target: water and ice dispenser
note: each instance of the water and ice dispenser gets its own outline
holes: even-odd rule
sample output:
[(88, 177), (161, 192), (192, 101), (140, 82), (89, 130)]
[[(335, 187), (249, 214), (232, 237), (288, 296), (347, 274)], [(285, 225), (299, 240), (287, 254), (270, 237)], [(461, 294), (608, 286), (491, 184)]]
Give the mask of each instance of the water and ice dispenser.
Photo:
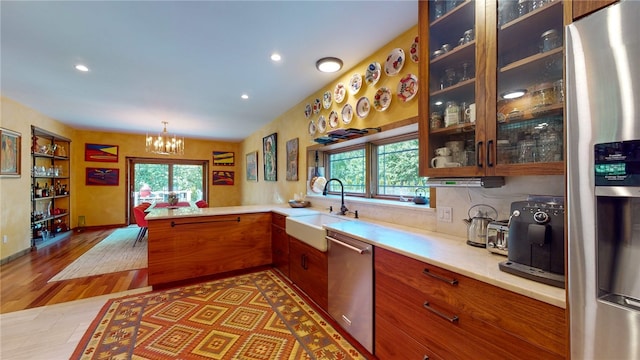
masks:
[(638, 276), (638, 265), (640, 261), (640, 140), (595, 144), (595, 167), (596, 225), (598, 299), (634, 310), (640, 310), (640, 276)]

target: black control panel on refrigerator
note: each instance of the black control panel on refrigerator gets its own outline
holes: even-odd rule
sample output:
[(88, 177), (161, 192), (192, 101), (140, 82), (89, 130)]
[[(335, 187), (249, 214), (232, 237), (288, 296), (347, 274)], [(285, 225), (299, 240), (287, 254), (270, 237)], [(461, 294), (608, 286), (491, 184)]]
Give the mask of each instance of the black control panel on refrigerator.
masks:
[(630, 141), (624, 141), (607, 143), (595, 144), (595, 167), (595, 186), (640, 186), (640, 140), (632, 140)]

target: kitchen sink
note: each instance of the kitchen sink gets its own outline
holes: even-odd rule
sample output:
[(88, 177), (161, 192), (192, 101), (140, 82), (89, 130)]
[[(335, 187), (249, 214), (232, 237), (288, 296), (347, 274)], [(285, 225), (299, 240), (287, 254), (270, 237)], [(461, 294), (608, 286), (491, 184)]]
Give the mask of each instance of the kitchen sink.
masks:
[(323, 252), (327, 251), (326, 231), (323, 227), (323, 225), (339, 222), (352, 220), (345, 217), (322, 214), (313, 214), (315, 215), (293, 216), (288, 216), (286, 219), (286, 233), (311, 246)]

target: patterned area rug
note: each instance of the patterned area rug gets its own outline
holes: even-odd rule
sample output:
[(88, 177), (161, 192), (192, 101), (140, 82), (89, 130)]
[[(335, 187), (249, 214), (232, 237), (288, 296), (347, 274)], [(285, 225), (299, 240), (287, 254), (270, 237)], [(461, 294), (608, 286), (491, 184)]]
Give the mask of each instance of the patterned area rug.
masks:
[(285, 359), (366, 359), (278, 276), (271, 270), (258, 272), (160, 292), (154, 292), (111, 300), (104, 307), (87, 331), (71, 358), (76, 359), (233, 359), (262, 360)]
[(117, 229), (85, 253), (48, 281), (50, 282), (85, 277), (89, 276), (122, 271), (145, 268), (148, 266), (147, 253), (147, 241), (146, 237), (140, 241), (133, 247), (137, 235), (139, 231), (139, 227), (134, 226), (130, 227)]

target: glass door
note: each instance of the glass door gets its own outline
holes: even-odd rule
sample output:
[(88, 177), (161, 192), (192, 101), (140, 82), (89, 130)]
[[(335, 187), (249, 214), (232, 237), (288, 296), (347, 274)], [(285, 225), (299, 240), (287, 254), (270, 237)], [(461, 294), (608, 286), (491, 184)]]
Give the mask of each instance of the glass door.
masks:
[(563, 164), (564, 95), (563, 80), (563, 1), (537, 0), (497, 0), (497, 81), (496, 130), (496, 172), (508, 176), (510, 171), (540, 172), (549, 173), (555, 170), (562, 174)]
[(147, 159), (139, 158), (128, 158), (129, 202), (129, 223), (133, 224), (136, 220), (133, 216), (133, 208), (143, 202), (155, 203), (155, 202), (167, 202), (169, 193), (176, 193), (180, 202), (195, 202), (207, 198), (207, 185), (208, 161)]

